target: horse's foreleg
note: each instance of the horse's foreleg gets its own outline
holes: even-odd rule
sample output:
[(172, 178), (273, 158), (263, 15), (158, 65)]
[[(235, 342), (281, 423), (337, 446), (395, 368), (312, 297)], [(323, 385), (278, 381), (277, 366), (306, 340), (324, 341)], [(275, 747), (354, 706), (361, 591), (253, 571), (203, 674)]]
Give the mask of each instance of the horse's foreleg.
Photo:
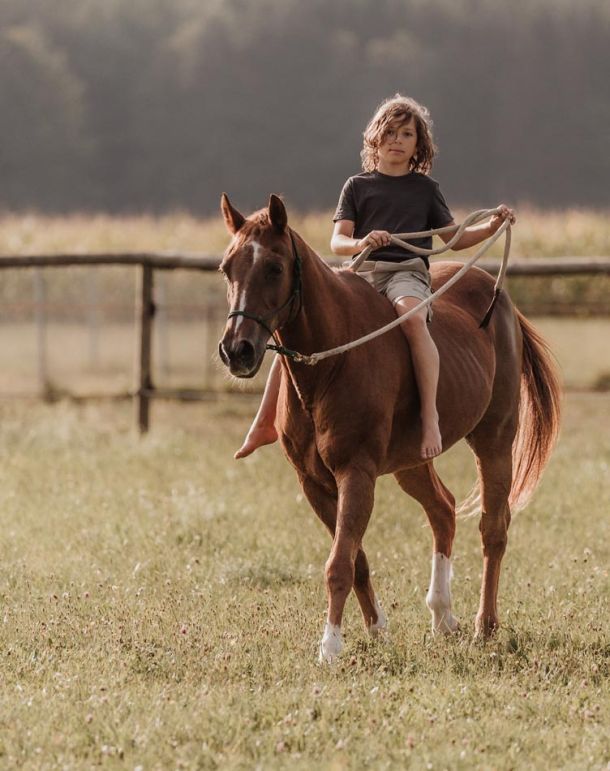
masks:
[[(371, 634), (375, 635), (387, 627), (387, 620), (384, 612), (376, 596), (370, 577), (370, 572), (367, 557), (361, 546), (357, 554), (354, 567), (354, 588), (362, 613), (365, 625)], [(336, 527), (338, 495), (334, 481), (327, 487), (322, 486), (319, 481), (311, 477), (301, 477), (301, 483), (304, 493), (315, 512), (334, 538)]]
[(433, 467), (432, 462), (421, 466), (394, 474), (402, 489), (418, 501), (423, 507), (429, 520), (433, 533), (432, 571), (429, 589), (426, 598), (427, 605), (432, 615), (432, 631), (448, 634), (456, 631), (459, 625), (452, 613), (450, 585), (451, 577), (451, 553), (455, 530), (455, 498), (443, 484)]
[(326, 564), (326, 580), (328, 599), (328, 616), (320, 646), (320, 661), (332, 663), (341, 651), (343, 643), (340, 628), (346, 599), (352, 588), (356, 588), (356, 579), (358, 583), (357, 593), (366, 618), (373, 620), (373, 625), (384, 621), (374, 597), (368, 573), (368, 565), (361, 549), (361, 543), (372, 511), (375, 475), (355, 465), (336, 474), (338, 496), (336, 525), (331, 552)]

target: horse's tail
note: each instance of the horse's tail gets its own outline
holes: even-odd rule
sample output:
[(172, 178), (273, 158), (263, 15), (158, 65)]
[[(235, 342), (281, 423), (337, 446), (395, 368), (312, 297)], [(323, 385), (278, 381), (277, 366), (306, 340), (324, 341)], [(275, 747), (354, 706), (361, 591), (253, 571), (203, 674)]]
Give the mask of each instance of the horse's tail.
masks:
[(550, 351), (545, 341), (520, 312), (515, 309), (522, 333), (523, 343), (520, 406), (519, 407), (519, 425), (513, 445), (513, 477), (509, 500), (509, 506), (515, 510), (523, 508), (534, 491), (540, 479), (558, 435), (560, 420), (560, 408), (561, 388), (556, 368)]

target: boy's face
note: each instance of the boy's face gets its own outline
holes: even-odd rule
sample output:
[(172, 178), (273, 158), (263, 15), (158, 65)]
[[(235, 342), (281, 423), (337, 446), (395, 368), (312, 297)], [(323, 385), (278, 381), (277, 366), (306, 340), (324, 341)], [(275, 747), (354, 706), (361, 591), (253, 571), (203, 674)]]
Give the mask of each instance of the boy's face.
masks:
[(399, 120), (392, 122), (388, 127), (378, 149), (379, 167), (389, 165), (393, 167), (402, 166), (408, 171), (411, 158), (415, 155), (417, 144), (417, 131), (415, 121), (412, 116), (409, 121)]

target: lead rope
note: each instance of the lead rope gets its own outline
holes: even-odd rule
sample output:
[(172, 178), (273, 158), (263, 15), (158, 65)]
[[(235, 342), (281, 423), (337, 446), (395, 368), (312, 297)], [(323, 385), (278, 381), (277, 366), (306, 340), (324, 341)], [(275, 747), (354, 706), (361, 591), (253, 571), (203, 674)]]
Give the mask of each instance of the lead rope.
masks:
[[(505, 233), (504, 251), (500, 270), (495, 284), (493, 297), (489, 307), (480, 325), (483, 328), (487, 326), (504, 280), (510, 251), (511, 235), (511, 225), (507, 218), (500, 227), (454, 275), (439, 289), (412, 309), (381, 328), (344, 345), (308, 355), (290, 351), (288, 355), (295, 361), (313, 366), (322, 360), (348, 351), (374, 339), (396, 327), (422, 309), (430, 305), (450, 288), (482, 257), (501, 235)], [(461, 225), (453, 225), (421, 232), (398, 234), (391, 235), (391, 243), (420, 255), (433, 256), (446, 252), (457, 242), (467, 227), (499, 212), (498, 208), (477, 210), (468, 215)], [(454, 235), (444, 246), (437, 249), (427, 249), (407, 243), (405, 239), (411, 239), (435, 235), (455, 231)], [(363, 250), (348, 268), (355, 273), (373, 250), (370, 246)]]

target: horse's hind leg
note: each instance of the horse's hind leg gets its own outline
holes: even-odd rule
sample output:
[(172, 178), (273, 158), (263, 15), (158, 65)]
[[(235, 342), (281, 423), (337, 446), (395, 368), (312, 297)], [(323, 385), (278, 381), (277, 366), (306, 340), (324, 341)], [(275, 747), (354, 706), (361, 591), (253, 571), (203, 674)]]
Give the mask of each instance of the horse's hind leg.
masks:
[(512, 447), (519, 420), (519, 371), (514, 367), (516, 374), (509, 373), (498, 381), (503, 391), (493, 398), (486, 415), (467, 439), (476, 456), (480, 482), (482, 511), (479, 525), (483, 551), (483, 573), (480, 602), (475, 624), (475, 635), (488, 636), (498, 627), (497, 598), (501, 564), (507, 543), (507, 533), (511, 518), (509, 503), (509, 497), (512, 484)]
[(423, 507), (429, 520), (433, 534), (432, 574), (426, 601), (432, 615), (432, 631), (448, 634), (456, 631), (459, 625), (452, 613), (450, 588), (451, 572), (451, 553), (455, 530), (455, 499), (439, 478), (432, 464), (432, 462), (418, 467), (397, 472), (395, 476), (402, 489), (418, 501)]
[(383, 609), (377, 598), (370, 579), (370, 574), (368, 562), (364, 551), (361, 546), (357, 553), (355, 564), (354, 589), (361, 609), (365, 625), (370, 634), (374, 636), (383, 631), (387, 628), (387, 619)]
[(497, 600), (501, 563), (507, 544), (507, 535), (511, 517), (509, 503), (513, 475), (512, 460), (512, 449), (519, 422), (520, 394), (522, 374), (522, 352), (521, 333), (507, 297), (503, 297), (498, 305), (495, 322), (496, 369), (491, 399), (484, 417), (466, 439), (476, 455), (481, 491), (482, 514), (479, 527), (481, 535), (483, 554), (483, 573), (480, 602), (475, 624), (475, 635), (489, 636), (498, 625)]
[(469, 440), (476, 454), (481, 487), (482, 511), (479, 528), (481, 535), (483, 554), (483, 574), (479, 609), (475, 624), (475, 635), (489, 636), (498, 627), (497, 598), (501, 564), (507, 543), (507, 534), (511, 516), (508, 502), (512, 481), (512, 445), (514, 430), (509, 427), (501, 440), (496, 436), (491, 437), (478, 427), (475, 433)]
[[(365, 625), (370, 634), (374, 635), (386, 628), (387, 620), (384, 612), (376, 596), (370, 577), (370, 572), (367, 557), (361, 546), (355, 557), (353, 587), (361, 609)], [(334, 480), (323, 486), (318, 480), (312, 477), (301, 477), (301, 484), (304, 492), (311, 506), (334, 538), (336, 529), (338, 496)], [(338, 655), (342, 647), (342, 641), (340, 632), (332, 636), (329, 647), (333, 649), (331, 657)]]

